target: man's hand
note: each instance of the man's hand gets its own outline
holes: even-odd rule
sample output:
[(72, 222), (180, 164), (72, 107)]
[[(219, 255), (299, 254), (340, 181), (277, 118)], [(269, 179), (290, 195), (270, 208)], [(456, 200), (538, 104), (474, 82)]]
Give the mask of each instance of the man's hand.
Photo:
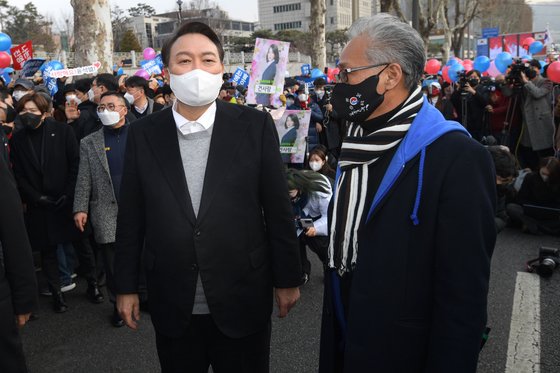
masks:
[(466, 91), (474, 95), (475, 93), (476, 95), (476, 93), (475, 89), (471, 87), (469, 83), (466, 83), (464, 88), (465, 90)]
[(485, 108), (487, 112), (493, 113), (493, 107), (491, 105), (487, 105)]
[(31, 313), (26, 313), (28, 314), (16, 315), (16, 323), (19, 328), (22, 328), (29, 320)]
[(85, 226), (87, 222), (88, 214), (84, 212), (77, 212), (74, 216), (74, 221), (76, 226), (80, 232), (84, 232)]
[(520, 74), (520, 75), (522, 79), (523, 83), (528, 83), (529, 81), (529, 80), (523, 71)]
[(332, 112), (333, 108), (332, 104), (326, 104), (325, 107), (326, 111), (331, 112)]
[(67, 120), (68, 121), (72, 121), (77, 120), (80, 116), (80, 111), (78, 108), (78, 104), (74, 101), (67, 101), (65, 105), (65, 113)]
[(121, 317), (129, 328), (136, 330), (138, 326), (137, 322), (140, 318), (139, 299), (138, 294), (118, 294), (116, 297), (117, 309)]
[(322, 126), (322, 124), (317, 122), (315, 126), (316, 126), (316, 129), (317, 133), (321, 133), (323, 129)]
[(275, 294), (276, 300), (279, 310), (278, 318), (284, 318), (295, 304), (300, 297), (300, 292), (298, 287), (293, 288), (275, 288)]
[(309, 228), (305, 231), (305, 235), (309, 237), (315, 237), (317, 232), (316, 233), (316, 229), (315, 227), (311, 227)]

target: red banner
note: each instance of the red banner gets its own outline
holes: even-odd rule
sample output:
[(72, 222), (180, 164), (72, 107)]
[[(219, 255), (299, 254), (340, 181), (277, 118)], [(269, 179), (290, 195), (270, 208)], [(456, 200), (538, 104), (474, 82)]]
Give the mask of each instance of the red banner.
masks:
[(24, 43), (10, 49), (12, 57), (13, 65), (14, 70), (21, 70), (25, 62), (33, 58), (32, 41), (28, 41)]

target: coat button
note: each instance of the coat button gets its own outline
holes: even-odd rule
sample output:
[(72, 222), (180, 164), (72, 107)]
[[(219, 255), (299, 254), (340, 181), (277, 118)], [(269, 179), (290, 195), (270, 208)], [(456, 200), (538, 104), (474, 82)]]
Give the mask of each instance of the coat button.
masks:
[(199, 269), (198, 268), (197, 264), (192, 264), (191, 266), (191, 270), (195, 271)]
[(201, 233), (200, 230), (196, 230), (195, 232), (195, 236), (198, 237), (200, 237)]

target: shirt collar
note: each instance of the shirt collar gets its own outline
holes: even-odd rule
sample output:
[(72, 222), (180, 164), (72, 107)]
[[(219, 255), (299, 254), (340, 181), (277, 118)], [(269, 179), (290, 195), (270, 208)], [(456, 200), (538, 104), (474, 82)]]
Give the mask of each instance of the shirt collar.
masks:
[(178, 113), (176, 106), (177, 106), (177, 101), (176, 99), (172, 106), (172, 111), (175, 122), (177, 128), (181, 131), (181, 127), (187, 124), (193, 124), (197, 123), (201, 125), (206, 131), (214, 124), (216, 112), (216, 104), (215, 100), (202, 115), (195, 121), (191, 121), (187, 119)]

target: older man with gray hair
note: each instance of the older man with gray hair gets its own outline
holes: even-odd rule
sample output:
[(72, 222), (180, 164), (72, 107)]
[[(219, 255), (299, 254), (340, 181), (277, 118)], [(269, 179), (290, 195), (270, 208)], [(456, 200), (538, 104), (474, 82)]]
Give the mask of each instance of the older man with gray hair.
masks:
[(325, 291), (321, 341), (320, 372), (447, 373), (475, 372), (485, 325), (490, 262), (496, 236), (494, 224), (495, 192), (493, 167), (489, 153), (456, 122), (447, 121), (423, 96), (419, 84), (426, 58), (422, 38), (408, 25), (387, 13), (355, 21), (349, 31), (350, 40), (340, 56), (340, 73), (332, 97), (333, 109), (348, 122), (340, 154), (332, 212), (328, 268), (325, 277)]

